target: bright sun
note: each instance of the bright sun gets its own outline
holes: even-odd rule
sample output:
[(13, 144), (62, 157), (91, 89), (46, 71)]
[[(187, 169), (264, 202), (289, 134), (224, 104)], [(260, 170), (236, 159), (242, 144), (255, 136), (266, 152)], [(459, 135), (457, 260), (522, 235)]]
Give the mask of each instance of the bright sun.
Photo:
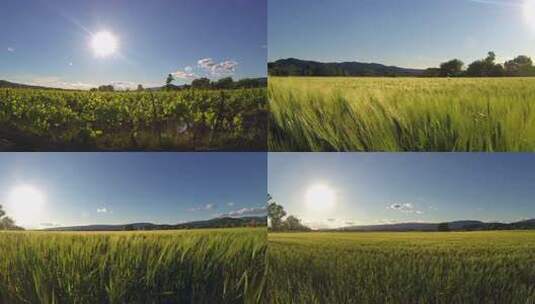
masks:
[(118, 47), (118, 41), (116, 37), (111, 33), (107, 31), (102, 31), (92, 35), (91, 46), (96, 56), (101, 57), (107, 57), (113, 54), (117, 51)]
[(523, 10), (525, 22), (531, 27), (531, 29), (535, 31), (535, 0), (524, 0)]
[(35, 221), (39, 219), (41, 211), (45, 203), (45, 199), (42, 193), (34, 187), (27, 185), (22, 185), (14, 188), (10, 193), (6, 206), (6, 210), (9, 216), (11, 216), (16, 222), (16, 224), (24, 226), (35, 225)]
[(336, 202), (336, 195), (334, 190), (328, 186), (324, 184), (316, 184), (309, 187), (306, 192), (305, 197), (305, 201), (308, 208), (312, 211), (316, 211), (320, 212), (329, 210), (333, 208)]

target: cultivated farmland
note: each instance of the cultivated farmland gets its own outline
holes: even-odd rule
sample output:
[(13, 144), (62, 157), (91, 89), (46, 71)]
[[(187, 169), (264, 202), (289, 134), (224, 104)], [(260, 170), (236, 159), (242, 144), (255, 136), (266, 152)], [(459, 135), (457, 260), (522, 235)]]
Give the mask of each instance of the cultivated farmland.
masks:
[(535, 231), (492, 231), (487, 232), (449, 232), (367, 233), (342, 232), (294, 233), (269, 233), (268, 274), (268, 303), (535, 303)]
[(268, 90), (271, 114), (269, 138), (269, 151), (504, 151), (535, 151), (535, 78), (370, 78), (316, 77), (270, 77)]
[(0, 303), (223, 303), (258, 303), (264, 295), (266, 236), (266, 230), (259, 228), (196, 230), (156, 232), (108, 232), (82, 233), (60, 232), (0, 232)]
[(25, 151), (112, 151), (165, 150), (187, 151), (198, 150), (203, 151), (222, 150), (265, 151), (267, 138), (267, 116), (266, 105), (267, 97), (265, 87), (252, 89), (216, 90), (189, 89), (178, 91), (105, 92), (71, 91), (28, 89), (0, 89), (0, 150)]

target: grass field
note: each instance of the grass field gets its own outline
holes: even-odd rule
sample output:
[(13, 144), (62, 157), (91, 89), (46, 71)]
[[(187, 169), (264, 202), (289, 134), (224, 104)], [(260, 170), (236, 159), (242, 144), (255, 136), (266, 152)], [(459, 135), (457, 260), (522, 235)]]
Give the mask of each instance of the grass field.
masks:
[(269, 151), (535, 151), (535, 78), (334, 78), (270, 77), (268, 93), (271, 113), (269, 137)]
[(269, 234), (268, 272), (268, 298), (270, 303), (466, 303), (513, 303), (524, 304), (535, 303), (535, 231), (504, 231), (498, 232), (448, 232), (382, 233), (283, 233)]
[(175, 231), (161, 232), (78, 233), (34, 232), (0, 232), (0, 303), (16, 304), (21, 303), (234, 303), (258, 303), (263, 296), (265, 281), (266, 229), (241, 228), (235, 229)]
[(82, 151), (165, 150), (196, 150), (207, 151), (216, 150), (265, 151), (267, 143), (267, 94), (265, 88), (250, 89), (218, 90), (201, 90), (191, 89), (179, 91), (107, 92), (69, 91), (26, 89), (0, 89), (0, 150), (23, 151)]

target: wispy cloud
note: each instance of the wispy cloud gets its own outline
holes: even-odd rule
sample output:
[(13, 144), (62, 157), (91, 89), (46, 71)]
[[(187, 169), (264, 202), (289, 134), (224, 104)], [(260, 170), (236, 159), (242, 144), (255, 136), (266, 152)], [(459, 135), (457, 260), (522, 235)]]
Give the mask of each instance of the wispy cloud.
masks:
[(233, 75), (236, 70), (238, 66), (238, 62), (231, 60), (226, 60), (218, 63), (211, 58), (205, 58), (198, 60), (198, 67), (202, 69), (208, 73), (213, 76), (220, 76)]
[(61, 78), (53, 76), (47, 76), (43, 77), (33, 78), (29, 84), (39, 86), (43, 86), (57, 88), (69, 89), (86, 90), (97, 86), (94, 84), (85, 83), (81, 82), (71, 82), (63, 81)]
[(225, 214), (221, 214), (220, 217), (233, 217), (254, 216), (265, 216), (267, 215), (267, 211), (265, 207), (255, 207), (251, 208), (244, 208), (226, 213)]
[(171, 73), (175, 78), (180, 79), (189, 80), (197, 78), (199, 76), (192, 72), (191, 67), (190, 67), (189, 71), (185, 69), (184, 70), (184, 71), (179, 70), (175, 72)]
[(489, 0), (467, 0), (470, 2), (482, 4), (491, 5), (501, 6), (514, 7), (521, 7), (522, 5), (522, 3), (517, 1), (509, 0), (511, 1)]
[(387, 209), (399, 211), (403, 213), (412, 213), (420, 215), (424, 213), (423, 211), (416, 209), (412, 203), (392, 203), (386, 207)]
[(108, 211), (108, 209), (106, 208), (97, 208), (97, 213), (107, 213)]
[(212, 203), (210, 203), (197, 207), (188, 209), (188, 211), (193, 212), (204, 211), (213, 210), (217, 208), (217, 205)]
[(9, 47), (8, 46), (7, 51), (12, 53), (15, 52), (15, 48), (11, 47)]
[(232, 207), (233, 206), (236, 204), (233, 202), (228, 202), (227, 205), (228, 206)]

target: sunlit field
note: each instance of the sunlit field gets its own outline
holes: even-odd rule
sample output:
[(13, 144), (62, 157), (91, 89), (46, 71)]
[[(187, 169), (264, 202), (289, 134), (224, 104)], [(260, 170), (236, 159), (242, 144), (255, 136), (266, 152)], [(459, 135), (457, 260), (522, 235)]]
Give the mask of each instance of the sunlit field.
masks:
[(25, 151), (56, 151), (157, 150), (171, 150), (230, 151), (234, 150), (247, 151), (265, 151), (267, 138), (266, 90), (262, 88), (252, 89), (220, 90), (198, 90), (192, 89), (180, 91), (106, 92), (71, 91), (20, 89), (0, 89), (0, 150)]
[(147, 232), (81, 233), (59, 232), (0, 232), (0, 303), (212, 303), (258, 303), (263, 296), (265, 275), (266, 230), (251, 228), (229, 229)]
[(490, 232), (465, 232), (365, 233), (269, 233), (268, 274), (268, 298), (270, 303), (535, 303), (535, 231), (494, 231)]
[(268, 90), (271, 114), (269, 138), (269, 151), (535, 151), (535, 78), (374, 78), (270, 77)]

